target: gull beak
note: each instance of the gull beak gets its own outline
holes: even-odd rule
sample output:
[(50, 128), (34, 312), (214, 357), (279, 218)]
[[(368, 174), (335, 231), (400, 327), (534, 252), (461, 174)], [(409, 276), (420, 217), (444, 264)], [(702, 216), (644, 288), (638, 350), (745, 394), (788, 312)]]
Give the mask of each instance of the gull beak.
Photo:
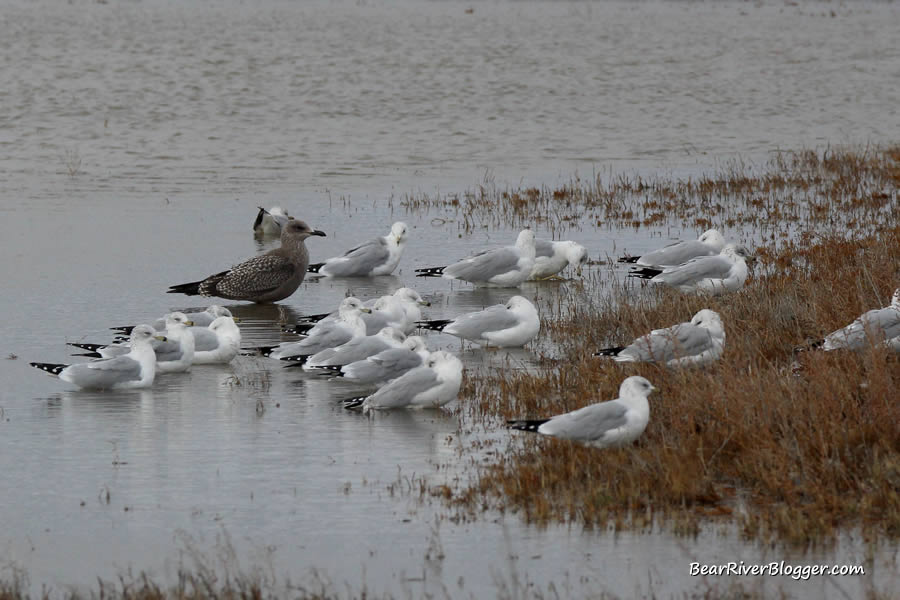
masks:
[(194, 322), (190, 320), (184, 322), (185, 326), (191, 327), (189, 326), (194, 326)]
[(158, 335), (157, 336), (153, 336), (153, 338), (159, 341), (164, 342), (168, 341), (167, 337)]
[(240, 323), (241, 321), (242, 320), (238, 317), (232, 317), (233, 321), (236, 323)]
[(370, 308), (364, 307), (359, 309), (360, 311), (360, 312), (369, 314), (373, 312), (372, 311)]
[(313, 230), (310, 235), (325, 237), (327, 237), (325, 232), (320, 230)]

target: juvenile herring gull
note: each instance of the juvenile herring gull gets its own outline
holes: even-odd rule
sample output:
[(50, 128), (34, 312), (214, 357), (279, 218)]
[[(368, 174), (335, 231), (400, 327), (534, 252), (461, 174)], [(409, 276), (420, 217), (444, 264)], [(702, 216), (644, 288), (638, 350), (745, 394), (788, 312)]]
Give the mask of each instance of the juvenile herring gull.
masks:
[(497, 347), (514, 347), (523, 346), (534, 338), (540, 330), (540, 320), (535, 306), (523, 296), (513, 296), (507, 303), (491, 306), (481, 311), (466, 313), (455, 318), (423, 321), (417, 322), (420, 327), (453, 335), (462, 339)]
[(535, 263), (530, 276), (532, 280), (546, 279), (555, 275), (570, 265), (575, 266), (580, 271), (582, 265), (587, 262), (588, 257), (587, 248), (573, 241), (559, 241), (535, 240)]
[(283, 225), (287, 223), (290, 217), (286, 210), (279, 206), (274, 206), (267, 210), (262, 207), (258, 207), (259, 211), (253, 225), (254, 234), (258, 236), (280, 236)]
[(675, 242), (653, 251), (640, 256), (627, 256), (619, 258), (619, 262), (630, 263), (640, 266), (653, 267), (670, 267), (680, 265), (695, 257), (716, 255), (721, 252), (726, 243), (722, 234), (715, 229), (710, 229), (700, 235), (697, 240), (691, 240)]
[(689, 322), (678, 324), (668, 328), (654, 330), (647, 334), (636, 339), (627, 346), (607, 348), (601, 350), (594, 355), (608, 357), (619, 362), (653, 362), (662, 363), (669, 367), (700, 365), (708, 364), (720, 358), (724, 349), (725, 331), (719, 314), (708, 309), (698, 311)]
[(646, 428), (649, 418), (649, 405), (647, 399), (650, 393), (657, 389), (646, 379), (639, 376), (632, 376), (625, 379), (620, 386), (618, 399), (593, 404), (577, 410), (546, 419), (528, 420), (511, 420), (507, 422), (509, 428), (537, 433), (580, 442), (599, 448), (626, 445), (637, 439)]
[(400, 260), (406, 244), (408, 227), (404, 222), (397, 222), (392, 225), (390, 233), (386, 236), (373, 239), (351, 249), (340, 256), (327, 259), (325, 262), (309, 265), (308, 272), (328, 277), (363, 277), (389, 275), (395, 270)]
[(171, 286), (167, 293), (181, 293), (189, 295), (215, 296), (235, 300), (246, 300), (258, 303), (269, 303), (278, 301), (288, 297), (297, 289), (304, 279), (308, 263), (308, 253), (304, 243), (305, 239), (311, 236), (325, 236), (324, 232), (310, 228), (305, 222), (291, 219), (282, 229), (281, 240), (281, 247), (249, 259), (228, 270), (208, 277), (203, 280)]
[(448, 403), (457, 397), (461, 385), (463, 365), (461, 361), (451, 353), (443, 351), (437, 351), (430, 354), (422, 366), (415, 368), (386, 384), (372, 395), (343, 400), (344, 407), (350, 409), (361, 409), (367, 412), (374, 409), (412, 408), (438, 408)]
[(887, 307), (868, 311), (843, 328), (829, 334), (819, 343), (824, 351), (831, 351), (841, 349), (859, 350), (866, 347), (870, 341), (875, 344), (882, 343), (889, 348), (900, 353), (900, 287), (894, 291), (891, 304)]
[(153, 383), (156, 373), (156, 357), (150, 343), (154, 338), (165, 343), (165, 338), (159, 335), (148, 325), (139, 325), (132, 331), (130, 351), (125, 355), (113, 358), (97, 360), (73, 365), (31, 362), (30, 365), (57, 376), (63, 380), (84, 389), (120, 389), (149, 387)]
[(746, 259), (752, 256), (746, 248), (728, 243), (718, 255), (698, 257), (677, 266), (663, 268), (645, 267), (629, 272), (628, 276), (644, 279), (649, 279), (651, 283), (665, 285), (687, 293), (707, 293), (715, 295), (740, 289), (744, 284), (748, 275)]
[(447, 266), (416, 269), (416, 277), (440, 277), (470, 282), (477, 286), (498, 287), (517, 287), (530, 277), (535, 263), (535, 241), (534, 234), (530, 229), (521, 231), (514, 246), (508, 246), (484, 251)]

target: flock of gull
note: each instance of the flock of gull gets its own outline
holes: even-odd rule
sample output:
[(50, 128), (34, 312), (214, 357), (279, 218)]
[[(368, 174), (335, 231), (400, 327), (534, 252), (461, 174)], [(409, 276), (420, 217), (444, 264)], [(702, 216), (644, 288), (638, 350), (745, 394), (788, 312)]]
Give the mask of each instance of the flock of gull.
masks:
[[(538, 335), (541, 323), (535, 304), (519, 294), (503, 303), (448, 319), (424, 320), (421, 308), (431, 306), (413, 288), (403, 287), (390, 294), (366, 301), (347, 296), (333, 312), (310, 315), (281, 329), (299, 340), (242, 351), (284, 362), (286, 366), (352, 382), (376, 391), (342, 401), (347, 409), (439, 408), (457, 398), (462, 383), (463, 363), (453, 352), (429, 350), (425, 338), (415, 332), (439, 331), (487, 347), (522, 347)], [(36, 367), (84, 389), (126, 389), (152, 386), (157, 373), (188, 372), (193, 365), (230, 363), (241, 351), (241, 331), (229, 309), (214, 304), (201, 313), (172, 312), (149, 324), (112, 328), (127, 336), (108, 344), (70, 343), (95, 360), (76, 364), (29, 363)], [(378, 237), (323, 262), (310, 264), (305, 239), (326, 235), (276, 207), (268, 210), (261, 208), (253, 227), (257, 236), (280, 236), (281, 246), (201, 280), (172, 286), (167, 292), (263, 303), (277, 302), (292, 295), (306, 277), (369, 277), (392, 274), (400, 262), (408, 237), (408, 226), (395, 222), (386, 236)], [(740, 245), (728, 243), (717, 230), (709, 230), (695, 240), (677, 242), (638, 257), (622, 257), (620, 261), (631, 265), (628, 275), (687, 293), (716, 295), (739, 290), (747, 280), (749, 252)], [(416, 277), (442, 277), (481, 286), (514, 288), (526, 281), (552, 278), (571, 265), (579, 272), (588, 259), (587, 248), (574, 242), (538, 240), (529, 228), (520, 232), (513, 245), (485, 250), (448, 265), (416, 269)], [(508, 427), (604, 447), (630, 443), (642, 434), (649, 420), (648, 396), (656, 389), (647, 379), (634, 375), (621, 382), (618, 398), (547, 418), (508, 421)], [(719, 313), (703, 308), (687, 322), (651, 331), (623, 346), (602, 349), (594, 355), (621, 362), (655, 362), (671, 368), (708, 365), (723, 356), (726, 330)], [(814, 345), (824, 350), (864, 348), (872, 338), (900, 353), (900, 287), (888, 307), (869, 311)]]

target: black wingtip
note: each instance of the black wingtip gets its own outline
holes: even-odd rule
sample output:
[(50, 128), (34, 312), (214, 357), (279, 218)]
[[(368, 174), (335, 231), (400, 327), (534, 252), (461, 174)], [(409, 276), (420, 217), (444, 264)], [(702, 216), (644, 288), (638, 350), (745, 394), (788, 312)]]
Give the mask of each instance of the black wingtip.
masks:
[(342, 405), (345, 409), (352, 410), (360, 410), (363, 404), (367, 398), (367, 395), (362, 397), (358, 397), (341, 400)]
[(107, 345), (100, 344), (82, 343), (67, 343), (67, 345), (84, 350), (91, 352), (96, 352), (101, 349), (106, 347)]
[(625, 346), (615, 347), (605, 348), (593, 353), (593, 356), (601, 356), (605, 357), (616, 356), (623, 350), (625, 349)]
[(303, 335), (315, 327), (316, 323), (299, 323), (291, 325), (286, 325), (282, 326), (282, 332), (292, 334)]
[(30, 362), (29, 365), (54, 375), (58, 375), (69, 365), (65, 364), (43, 363), (34, 362)]
[(255, 231), (260, 228), (265, 214), (268, 214), (268, 211), (262, 207), (258, 207), (259, 211), (253, 225), (253, 230)]
[(538, 432), (538, 428), (543, 424), (549, 421), (549, 419), (538, 419), (534, 420), (507, 420), (507, 428), (512, 429), (531, 432)]
[(312, 273), (316, 274), (319, 273), (320, 269), (325, 265), (324, 261), (323, 263), (317, 263), (308, 265), (307, 270), (308, 273)]
[(300, 322), (305, 323), (316, 323), (323, 320), (328, 317), (330, 313), (320, 313), (316, 314), (311, 314), (300, 317)]
[(96, 352), (88, 352), (86, 353), (76, 353), (69, 355), (75, 357), (100, 358), (103, 358), (102, 355)]
[(445, 326), (453, 321), (449, 319), (436, 319), (434, 320), (428, 320), (416, 321), (416, 326), (423, 329), (437, 331), (442, 331)]
[(129, 326), (124, 326), (110, 327), (110, 330), (114, 331), (118, 331), (127, 334), (125, 335), (130, 335), (135, 327), (133, 324)]
[(641, 256), (633, 256), (627, 255), (622, 257), (618, 258), (618, 263), (627, 263), (632, 264), (637, 263)]
[(416, 269), (415, 270), (416, 277), (438, 277), (442, 276), (446, 266), (441, 266), (439, 267), (430, 267), (426, 268)]
[(291, 363), (288, 367), (303, 366), (309, 359), (311, 355), (297, 355), (293, 356), (281, 357), (280, 360)]
[(632, 277), (644, 279), (650, 279), (663, 272), (663, 270), (649, 267), (644, 267), (639, 269), (635, 269), (631, 271), (627, 274), (628, 277)]

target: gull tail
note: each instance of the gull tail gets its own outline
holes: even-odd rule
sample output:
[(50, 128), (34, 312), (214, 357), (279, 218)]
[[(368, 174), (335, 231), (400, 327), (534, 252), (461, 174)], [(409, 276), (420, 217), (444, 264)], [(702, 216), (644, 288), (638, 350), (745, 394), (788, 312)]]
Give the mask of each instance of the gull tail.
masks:
[(628, 277), (634, 277), (644, 279), (650, 279), (663, 272), (663, 270), (661, 269), (650, 267), (644, 267), (642, 268), (633, 270), (628, 273)]
[(316, 322), (312, 322), (308, 323), (299, 323), (291, 325), (286, 325), (282, 326), (282, 333), (288, 333), (302, 335), (306, 334), (310, 330), (316, 326)]
[(114, 331), (118, 331), (123, 333), (127, 335), (130, 335), (135, 326), (133, 325), (129, 325), (131, 326), (125, 326), (111, 327), (110, 329)]
[(638, 260), (642, 257), (638, 256), (633, 256), (628, 255), (621, 257), (619, 257), (617, 262), (622, 263), (626, 263), (633, 264), (638, 262)]
[(307, 268), (307, 273), (312, 273), (317, 274), (319, 273), (321, 268), (326, 264), (324, 262), (322, 263), (309, 264)]
[(209, 276), (202, 280), (170, 286), (166, 293), (180, 293), (191, 296), (195, 295), (212, 296), (216, 295), (216, 285), (226, 276), (232, 271), (228, 270)]
[(68, 345), (91, 352), (95, 352), (108, 346), (104, 344), (77, 343), (66, 343)]
[(69, 365), (65, 364), (42, 363), (34, 362), (30, 362), (30, 366), (34, 367), (54, 375), (58, 375)]
[(328, 317), (330, 313), (320, 313), (307, 315), (301, 317), (301, 322), (308, 323), (315, 323), (320, 321)]
[(174, 285), (170, 287), (167, 293), (179, 293), (191, 296), (200, 295), (200, 288), (203, 281), (192, 282)]
[(416, 277), (441, 277), (446, 267), (447, 266), (441, 266), (439, 267), (430, 267), (426, 268), (416, 269), (415, 270)]
[(507, 428), (538, 433), (538, 428), (543, 424), (549, 421), (551, 419), (537, 419), (533, 420), (507, 420)]
[(613, 357), (617, 356), (621, 351), (625, 349), (625, 346), (619, 346), (617, 347), (612, 347), (601, 349), (593, 354), (593, 356), (609, 357)]
[(453, 321), (452, 319), (437, 319), (433, 320), (428, 320), (416, 321), (416, 326), (423, 329), (437, 331), (442, 331), (444, 327)]
[(285, 368), (289, 368), (302, 367), (307, 362), (311, 355), (296, 355), (294, 356), (282, 357), (280, 360), (287, 362), (291, 364), (285, 365)]
[(363, 404), (367, 398), (367, 396), (363, 396), (361, 397), (357, 397), (345, 399), (341, 400), (341, 403), (344, 408), (350, 410), (361, 410)]

